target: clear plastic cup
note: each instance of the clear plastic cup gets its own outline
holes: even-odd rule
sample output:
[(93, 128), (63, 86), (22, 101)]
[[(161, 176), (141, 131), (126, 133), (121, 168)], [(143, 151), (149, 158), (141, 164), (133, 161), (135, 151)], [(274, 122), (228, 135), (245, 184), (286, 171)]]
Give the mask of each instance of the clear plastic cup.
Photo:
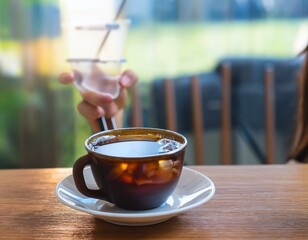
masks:
[(120, 90), (120, 86), (119, 81), (122, 69), (122, 65), (127, 61), (123, 58), (119, 59), (106, 60), (94, 59), (80, 59), (75, 58), (73, 59), (68, 59), (68, 61), (71, 65), (73, 71), (74, 81), (77, 88), (82, 92), (97, 93), (101, 93), (108, 94), (114, 99), (118, 97)]
[[(110, 59), (114, 59), (124, 57), (126, 39), (128, 30), (130, 25), (130, 19), (122, 19), (117, 21), (104, 22), (100, 23), (76, 23), (66, 26), (67, 38), (67, 57), (71, 59), (72, 58), (91, 58)], [(103, 47), (97, 56), (97, 52), (101, 45), (103, 40), (108, 33), (108, 36), (105, 42)]]

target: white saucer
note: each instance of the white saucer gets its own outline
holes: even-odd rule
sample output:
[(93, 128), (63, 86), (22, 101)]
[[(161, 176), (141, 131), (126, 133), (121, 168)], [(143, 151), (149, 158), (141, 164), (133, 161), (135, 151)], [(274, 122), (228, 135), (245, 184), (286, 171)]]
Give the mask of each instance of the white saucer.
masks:
[[(63, 204), (74, 209), (87, 213), (111, 223), (120, 225), (131, 226), (141, 226), (150, 225), (162, 222), (193, 208), (197, 207), (211, 199), (215, 192), (215, 185), (208, 177), (194, 170), (184, 167), (178, 184), (174, 192), (162, 206), (154, 209), (142, 211), (133, 211), (122, 209), (111, 203), (105, 201), (87, 197), (82, 194), (76, 189), (72, 175), (68, 176), (58, 183), (56, 190), (56, 195)], [(86, 168), (84, 172), (86, 180), (89, 185), (88, 187), (95, 186), (90, 169)]]

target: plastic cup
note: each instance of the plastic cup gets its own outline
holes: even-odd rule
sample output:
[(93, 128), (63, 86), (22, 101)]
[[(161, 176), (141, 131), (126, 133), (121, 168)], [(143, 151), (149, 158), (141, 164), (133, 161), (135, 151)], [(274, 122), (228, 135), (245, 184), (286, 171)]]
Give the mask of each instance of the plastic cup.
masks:
[(95, 93), (101, 93), (108, 94), (114, 99), (118, 97), (120, 90), (120, 86), (119, 81), (122, 69), (122, 65), (127, 60), (123, 59), (108, 60), (92, 59), (78, 59), (68, 59), (68, 62), (70, 62), (73, 72), (74, 82), (79, 91), (83, 92), (88, 92), (88, 94)]
[[(77, 23), (66, 26), (67, 38), (67, 55), (69, 59), (84, 58), (116, 59), (124, 56), (125, 49), (125, 45), (127, 34), (130, 24), (130, 20), (126, 19), (122, 19), (115, 22), (90, 23)], [(108, 37), (99, 55), (96, 54), (103, 40), (108, 33)]]

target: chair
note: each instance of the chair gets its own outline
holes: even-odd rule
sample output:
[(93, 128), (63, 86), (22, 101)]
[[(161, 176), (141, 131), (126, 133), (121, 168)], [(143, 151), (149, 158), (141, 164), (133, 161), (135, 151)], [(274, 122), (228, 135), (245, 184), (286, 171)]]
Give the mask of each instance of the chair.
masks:
[[(237, 85), (239, 81), (235, 76), (239, 72), (235, 73), (232, 71), (238, 71), (238, 62), (229, 59), (225, 59), (218, 65), (216, 74), (199, 74), (184, 77), (186, 81), (179, 79), (162, 79), (153, 82), (155, 94), (150, 96), (154, 98), (154, 104), (160, 107), (160, 111), (155, 111), (153, 115), (157, 118), (164, 118), (163, 123), (154, 127), (161, 127), (180, 132), (188, 126), (184, 125), (189, 122), (193, 135), (194, 157), (194, 164), (200, 165), (209, 163), (205, 156), (206, 146), (204, 142), (204, 137), (207, 133), (207, 126), (210, 128), (213, 124), (219, 125), (220, 130), (220, 159), (219, 163), (224, 165), (235, 164), (233, 160), (233, 146), (232, 132), (236, 128), (242, 139), (244, 139), (252, 152), (254, 153), (261, 164), (271, 164), (276, 163), (276, 128), (276, 110), (277, 100), (275, 97), (275, 66), (267, 59), (263, 60), (262, 65), (263, 71), (258, 80), (258, 87), (263, 86), (262, 94), (252, 94), (251, 98), (256, 97), (257, 101), (263, 104), (263, 113), (259, 115), (263, 117), (264, 139), (260, 141), (264, 143), (264, 150), (257, 140), (248, 124), (239, 117), (235, 111), (237, 106), (235, 104), (238, 99), (238, 94), (241, 93), (240, 89)], [(136, 86), (132, 92), (132, 126), (143, 126), (143, 115), (139, 92)], [(207, 101), (204, 96), (215, 93), (216, 100), (219, 101), (219, 110), (215, 112), (216, 116), (212, 119), (211, 113), (203, 106)], [(289, 80), (295, 87), (291, 89), (293, 98), (288, 100), (294, 103), (297, 93), (293, 91), (296, 89), (296, 83), (293, 79)], [(242, 95), (249, 95), (248, 87)], [(299, 65), (295, 66), (293, 71), (297, 72)], [(206, 86), (205, 82), (210, 82), (212, 78), (212, 84)], [(248, 84), (251, 79), (246, 79), (244, 84)], [(208, 92), (204, 91), (209, 88), (213, 89)], [(189, 111), (181, 108), (191, 108)], [(183, 103), (184, 99), (186, 99), (187, 103)], [(185, 82), (185, 87), (181, 86)]]

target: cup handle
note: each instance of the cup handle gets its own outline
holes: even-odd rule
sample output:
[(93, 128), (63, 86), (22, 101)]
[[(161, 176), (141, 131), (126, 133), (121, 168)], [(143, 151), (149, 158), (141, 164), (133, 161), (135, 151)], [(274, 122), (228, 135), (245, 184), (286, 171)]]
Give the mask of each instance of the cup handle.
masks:
[(91, 161), (91, 157), (88, 154), (81, 157), (74, 163), (73, 170), (73, 176), (75, 184), (79, 192), (80, 192), (86, 196), (93, 198), (96, 198), (105, 200), (110, 201), (107, 196), (104, 190), (100, 189), (96, 190), (88, 188), (85, 182), (83, 171), (86, 165), (91, 165), (92, 159)]

